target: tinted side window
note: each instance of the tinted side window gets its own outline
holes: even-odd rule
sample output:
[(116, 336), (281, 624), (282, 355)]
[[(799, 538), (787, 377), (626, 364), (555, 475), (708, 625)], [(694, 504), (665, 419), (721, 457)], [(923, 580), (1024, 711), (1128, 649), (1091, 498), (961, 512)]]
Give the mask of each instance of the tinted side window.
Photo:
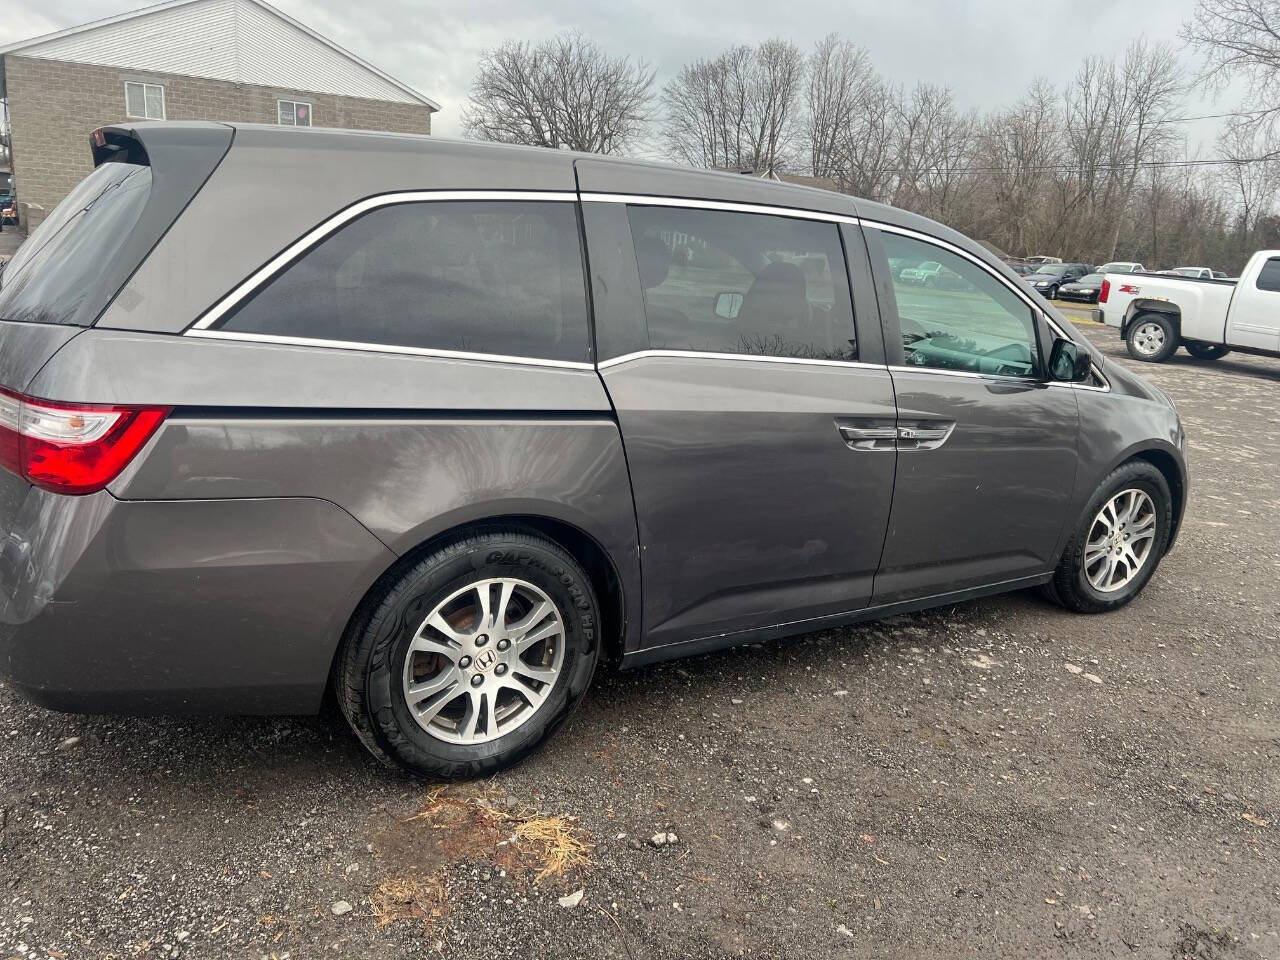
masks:
[(1280, 258), (1269, 258), (1263, 266), (1258, 276), (1256, 283), (1257, 289), (1280, 292)]
[[(882, 230), (879, 236), (889, 261), (907, 365), (1017, 377), (1037, 376), (1037, 345), (1033, 312), (1029, 305), (985, 269), (939, 246)], [(935, 261), (943, 267), (935, 276), (904, 267), (892, 268), (894, 263)]]
[(848, 279), (837, 225), (777, 216), (668, 207), (629, 206), (628, 211), (641, 280), (651, 348), (817, 359), (853, 360), (857, 357)]
[(575, 205), (561, 202), (465, 201), (410, 203), (378, 208), (357, 218), (312, 248), (226, 317), (219, 326), (229, 331), (585, 362), (590, 359), (586, 299)]

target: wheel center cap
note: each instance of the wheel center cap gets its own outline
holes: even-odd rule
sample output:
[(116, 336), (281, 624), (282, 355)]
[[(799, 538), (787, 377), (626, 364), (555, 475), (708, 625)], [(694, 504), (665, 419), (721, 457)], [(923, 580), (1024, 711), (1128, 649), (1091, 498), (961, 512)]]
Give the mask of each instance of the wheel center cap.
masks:
[(480, 672), (487, 672), (498, 662), (498, 655), (492, 648), (484, 650), (477, 654), (473, 661), (475, 669)]

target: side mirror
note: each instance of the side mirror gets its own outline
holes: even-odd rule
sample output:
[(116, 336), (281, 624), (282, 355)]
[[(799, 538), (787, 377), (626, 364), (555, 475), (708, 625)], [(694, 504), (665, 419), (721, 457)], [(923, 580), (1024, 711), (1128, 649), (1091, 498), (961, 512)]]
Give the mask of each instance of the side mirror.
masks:
[(1078, 383), (1086, 381), (1091, 374), (1092, 360), (1089, 352), (1070, 340), (1061, 338), (1054, 341), (1049, 362), (1049, 376), (1054, 381)]
[(732, 320), (737, 318), (743, 305), (745, 295), (735, 292), (721, 292), (716, 295), (714, 311), (717, 316), (724, 319)]

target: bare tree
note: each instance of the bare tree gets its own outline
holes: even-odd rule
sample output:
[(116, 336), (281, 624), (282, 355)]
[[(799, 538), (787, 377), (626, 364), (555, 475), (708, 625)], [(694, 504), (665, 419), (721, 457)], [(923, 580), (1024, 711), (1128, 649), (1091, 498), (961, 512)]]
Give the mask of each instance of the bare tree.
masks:
[(769, 175), (791, 162), (799, 124), (799, 96), (804, 70), (804, 57), (792, 43), (772, 39), (755, 48), (738, 46), (711, 60), (700, 60), (685, 66), (663, 90), (662, 99), (665, 117), (663, 136), (669, 154), (693, 166), (735, 168)]
[(1221, 84), (1237, 75), (1245, 77), (1249, 83), (1251, 98), (1259, 115), (1280, 113), (1280, 0), (1199, 0), (1190, 20), (1183, 24), (1181, 35), (1183, 40), (1197, 48), (1204, 57), (1204, 79)]
[(897, 183), (897, 149), (901, 117), (901, 91), (874, 75), (859, 93), (854, 116), (840, 144), (842, 172), (836, 179), (847, 192), (878, 201), (888, 202), (892, 199)]
[(806, 95), (809, 165), (812, 176), (838, 180), (847, 169), (847, 159), (844, 155), (846, 142), (864, 106), (868, 85), (875, 83), (876, 79), (866, 51), (833, 33), (817, 43), (809, 58)]
[(615, 153), (641, 137), (648, 116), (654, 72), (642, 62), (633, 62), (630, 57), (610, 57), (581, 33), (568, 33), (537, 44), (512, 40), (483, 53), (462, 122), (467, 133), (479, 139), (599, 153)]
[(1216, 154), (1220, 160), (1229, 161), (1216, 168), (1220, 181), (1234, 201), (1237, 212), (1237, 229), (1241, 239), (1247, 242), (1253, 233), (1261, 216), (1274, 210), (1277, 194), (1280, 190), (1280, 161), (1259, 162), (1256, 158), (1276, 153), (1270, 129), (1245, 122), (1237, 121), (1228, 124), (1218, 138)]

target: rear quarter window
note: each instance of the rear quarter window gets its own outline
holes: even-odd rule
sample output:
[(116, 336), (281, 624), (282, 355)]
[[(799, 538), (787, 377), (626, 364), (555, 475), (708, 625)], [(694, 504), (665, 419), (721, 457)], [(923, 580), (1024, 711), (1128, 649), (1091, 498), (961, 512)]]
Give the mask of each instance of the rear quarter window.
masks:
[(99, 166), (66, 197), (21, 246), (0, 276), (0, 319), (27, 322), (88, 325), (95, 317), (85, 317), (82, 308), (91, 298), (100, 297), (101, 287), (114, 265), (114, 255), (136, 225), (150, 195), (152, 183), (151, 167), (110, 161)]
[(1256, 287), (1261, 290), (1268, 291), (1280, 291), (1280, 258), (1273, 257), (1268, 259), (1263, 265), (1256, 281)]
[(590, 361), (590, 342), (581, 246), (575, 205), (566, 201), (418, 201), (377, 208), (344, 225), (298, 258), (215, 325), (223, 331), (337, 342), (354, 346), (365, 344), (581, 362)]

